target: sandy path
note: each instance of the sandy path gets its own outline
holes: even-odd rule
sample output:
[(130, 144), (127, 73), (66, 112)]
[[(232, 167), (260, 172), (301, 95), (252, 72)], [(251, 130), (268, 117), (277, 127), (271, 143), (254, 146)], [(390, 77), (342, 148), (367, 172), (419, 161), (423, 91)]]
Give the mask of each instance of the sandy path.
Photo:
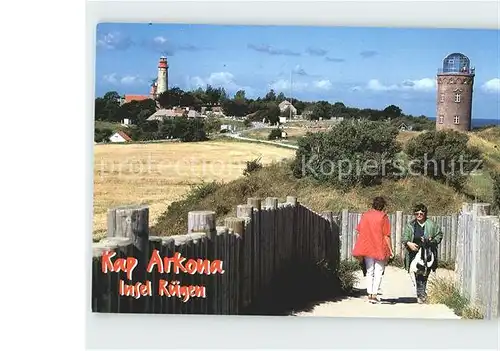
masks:
[[(356, 297), (350, 297), (337, 302), (328, 302), (322, 303), (314, 307), (311, 311), (295, 313), (296, 316), (323, 316), (346, 317), (419, 318), (450, 319), (461, 319), (453, 311), (446, 306), (437, 304), (428, 304), (420, 305), (416, 303), (416, 296), (415, 289), (409, 275), (402, 269), (390, 266), (389, 265), (386, 269), (381, 286), (382, 294), (380, 298), (385, 301), (381, 304), (371, 304), (367, 302), (366, 296)], [(358, 283), (356, 288), (361, 289), (366, 289), (365, 280), (361, 271), (357, 271)], [(442, 275), (448, 273), (437, 270), (436, 274)]]

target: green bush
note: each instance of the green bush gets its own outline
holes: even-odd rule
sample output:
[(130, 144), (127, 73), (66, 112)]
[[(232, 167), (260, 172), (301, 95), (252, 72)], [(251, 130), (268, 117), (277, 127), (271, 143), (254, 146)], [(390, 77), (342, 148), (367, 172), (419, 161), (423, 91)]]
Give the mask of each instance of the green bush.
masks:
[(268, 140), (274, 140), (278, 138), (279, 139), (281, 139), (282, 131), (281, 129), (277, 128), (273, 129), (272, 129), (268, 136)]
[(311, 177), (322, 183), (328, 183), (345, 190), (359, 184), (364, 186), (380, 184), (383, 178), (391, 178), (396, 177), (396, 163), (397, 155), (401, 148), (396, 139), (398, 134), (398, 129), (386, 122), (378, 122), (365, 120), (355, 121), (344, 120), (327, 132), (309, 133), (298, 141), (298, 148), (295, 160), (292, 167), (294, 175), (299, 178), (304, 177)]
[(492, 172), (491, 176), (493, 180), (493, 206), (495, 210), (495, 211), (500, 212), (500, 173), (498, 172)]
[(435, 131), (423, 133), (410, 140), (406, 146), (405, 152), (412, 161), (411, 171), (442, 182), (458, 191), (462, 190), (470, 172), (482, 168), (482, 162), (481, 153), (478, 148), (468, 146), (468, 136), (461, 132), (450, 130), (443, 131)]
[(245, 170), (243, 171), (243, 175), (246, 176), (247, 176), (254, 172), (259, 170), (263, 167), (261, 161), (260, 163), (261, 158), (260, 157), (256, 159), (251, 161), (247, 161)]

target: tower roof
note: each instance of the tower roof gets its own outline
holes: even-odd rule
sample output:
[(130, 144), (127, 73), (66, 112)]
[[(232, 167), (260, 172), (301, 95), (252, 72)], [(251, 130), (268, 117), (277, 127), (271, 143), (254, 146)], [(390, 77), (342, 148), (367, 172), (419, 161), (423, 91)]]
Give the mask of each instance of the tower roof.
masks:
[(474, 70), (471, 68), (470, 59), (465, 55), (461, 53), (456, 52), (448, 55), (443, 59), (441, 73), (461, 73), (472, 74)]

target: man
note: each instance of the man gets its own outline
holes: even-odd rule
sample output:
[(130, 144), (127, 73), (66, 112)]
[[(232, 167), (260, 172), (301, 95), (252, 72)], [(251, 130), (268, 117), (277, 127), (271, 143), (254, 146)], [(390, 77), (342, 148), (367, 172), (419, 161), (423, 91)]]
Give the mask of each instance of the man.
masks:
[[(424, 239), (428, 239), (430, 243), (432, 252), (434, 256), (434, 261), (432, 267), (432, 271), (435, 271), (437, 267), (437, 248), (441, 241), (443, 236), (443, 234), (437, 223), (427, 218), (428, 210), (424, 204), (419, 204), (415, 206), (414, 211), (415, 218), (413, 220), (406, 224), (403, 234), (402, 241), (405, 249), (405, 257), (404, 261), (406, 270), (410, 273), (410, 264), (417, 254)], [(427, 292), (426, 292), (428, 277), (428, 270), (414, 272), (415, 276), (417, 299), (419, 304), (425, 303), (427, 299)]]
[(353, 251), (353, 256), (355, 257), (366, 265), (366, 279), (368, 299), (369, 303), (377, 303), (381, 301), (377, 296), (386, 264), (393, 255), (390, 239), (390, 224), (388, 216), (384, 211), (386, 204), (385, 198), (377, 197), (373, 201), (372, 208), (363, 214), (357, 227), (358, 236)]

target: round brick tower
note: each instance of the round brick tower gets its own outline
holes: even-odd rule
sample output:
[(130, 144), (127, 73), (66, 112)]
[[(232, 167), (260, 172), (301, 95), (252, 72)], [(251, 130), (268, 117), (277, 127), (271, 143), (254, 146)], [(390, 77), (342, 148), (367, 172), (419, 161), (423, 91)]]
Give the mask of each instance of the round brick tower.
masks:
[(438, 69), (437, 78), (437, 103), (436, 130), (451, 129), (459, 131), (469, 131), (471, 128), (471, 123), (473, 88), (475, 70), (471, 67), (469, 58), (461, 53), (452, 53), (444, 58), (442, 68)]

